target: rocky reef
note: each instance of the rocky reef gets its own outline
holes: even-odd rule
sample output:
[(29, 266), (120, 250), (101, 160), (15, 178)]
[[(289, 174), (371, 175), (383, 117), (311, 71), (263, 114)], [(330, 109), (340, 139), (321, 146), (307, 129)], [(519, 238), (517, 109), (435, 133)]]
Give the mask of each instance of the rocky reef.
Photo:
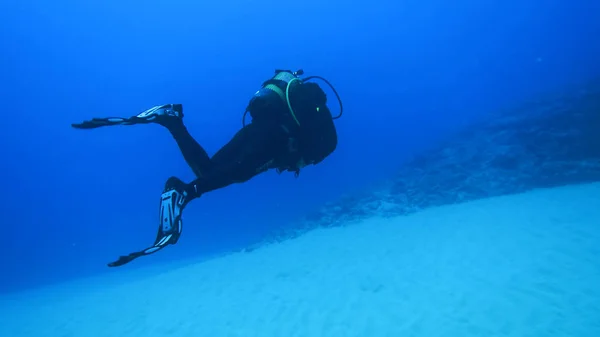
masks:
[(516, 108), (491, 114), (482, 122), (472, 125), (406, 163), (394, 177), (382, 183), (378, 189), (365, 192), (361, 195), (347, 196), (325, 206), (294, 225), (271, 237), (269, 241), (288, 238), (316, 227), (342, 225), (373, 215), (394, 216), (412, 213), (425, 208), (495, 196), (522, 192), (532, 189), (596, 181), (600, 181), (600, 80), (543, 97), (539, 97)]

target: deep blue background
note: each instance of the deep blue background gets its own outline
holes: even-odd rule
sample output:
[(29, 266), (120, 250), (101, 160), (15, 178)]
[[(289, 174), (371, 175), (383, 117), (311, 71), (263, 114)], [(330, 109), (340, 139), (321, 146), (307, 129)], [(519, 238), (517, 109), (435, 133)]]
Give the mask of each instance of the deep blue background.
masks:
[[(277, 68), (304, 69), (308, 74), (325, 76), (336, 86), (345, 103), (345, 117), (337, 122), (340, 143), (336, 152), (320, 165), (305, 169), (299, 178), (268, 172), (246, 183), (207, 194), (187, 207), (181, 242), (152, 257), (140, 259), (125, 269), (196, 256), (207, 255), (242, 247), (326, 202), (365, 187), (389, 175), (413, 153), (495, 109), (507, 107), (537, 93), (592, 78), (600, 74), (600, 2), (592, 0), (480, 1), (374, 0), (366, 2), (308, 0), (298, 1), (156, 1), (3, 0), (0, 4), (0, 96), (2, 104), (2, 123), (0, 131), (2, 239), (0, 247), (0, 292), (75, 277), (122, 270), (106, 268), (105, 264), (118, 256), (147, 246), (155, 237), (159, 193), (170, 174), (190, 181), (193, 177), (167, 131), (156, 125), (108, 128), (86, 131), (70, 129), (70, 123), (96, 116), (131, 115), (155, 105), (176, 102), (184, 103), (187, 126), (211, 155), (238, 130), (249, 98)], [(333, 95), (329, 95), (333, 113), (338, 109)]]

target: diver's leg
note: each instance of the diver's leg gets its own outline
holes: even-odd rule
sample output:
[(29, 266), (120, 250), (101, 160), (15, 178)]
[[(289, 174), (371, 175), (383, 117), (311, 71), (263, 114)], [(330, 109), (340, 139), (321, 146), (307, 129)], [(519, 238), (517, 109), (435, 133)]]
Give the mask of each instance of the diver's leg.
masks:
[(251, 123), (238, 131), (234, 137), (211, 158), (211, 169), (203, 176), (199, 177), (189, 185), (190, 194), (197, 196), (207, 192), (222, 188), (234, 183), (242, 183), (267, 170), (274, 167), (276, 159), (281, 157), (288, 149), (288, 134), (278, 125)]
[(211, 170), (212, 167), (210, 158), (207, 153), (191, 135), (180, 118), (164, 125), (169, 131), (175, 140), (186, 162), (194, 173), (196, 177), (200, 177), (204, 176), (206, 172)]
[[(288, 151), (288, 134), (279, 125), (270, 125), (251, 123), (237, 132), (233, 138), (210, 159), (210, 168), (195, 180), (190, 183), (186, 184), (176, 177), (172, 177), (167, 180), (161, 199), (161, 219), (163, 235), (170, 233), (181, 227), (179, 218), (183, 209), (190, 201), (199, 197), (204, 193), (225, 187), (231, 184), (244, 182), (261, 173), (275, 166), (275, 161)], [(168, 212), (172, 212), (172, 216), (165, 216)]]
[(211, 168), (210, 159), (206, 152), (191, 135), (188, 131), (183, 122), (183, 108), (181, 104), (171, 104), (163, 107), (167, 108), (155, 109), (152, 112), (142, 116), (145, 120), (150, 120), (167, 128), (175, 140), (186, 162), (198, 178)]
[[(158, 232), (154, 244), (146, 249), (123, 256), (108, 265), (112, 267), (123, 265), (139, 257), (151, 254), (177, 242), (181, 234), (182, 228), (182, 211), (190, 201), (199, 197), (204, 193), (236, 183), (247, 181), (256, 175), (274, 167), (275, 160), (287, 151), (288, 136), (282, 128), (278, 126), (259, 125), (251, 123), (236, 134), (233, 139), (217, 152), (210, 160), (210, 169), (191, 183), (187, 184), (175, 177), (170, 177), (165, 184), (160, 202)], [(192, 147), (191, 143), (196, 143), (188, 133), (172, 125), (168, 127), (179, 142), (184, 145), (186, 154)]]

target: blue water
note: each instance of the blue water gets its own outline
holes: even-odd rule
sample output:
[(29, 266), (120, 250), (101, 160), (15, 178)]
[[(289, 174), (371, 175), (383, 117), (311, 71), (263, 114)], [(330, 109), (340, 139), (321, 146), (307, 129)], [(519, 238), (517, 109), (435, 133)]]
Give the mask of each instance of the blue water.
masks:
[[(163, 262), (216, 254), (250, 244), (326, 202), (361, 189), (390, 175), (412, 154), (494, 110), (509, 106), (538, 93), (594, 78), (600, 74), (600, 2), (591, 0), (569, 1), (406, 1), (374, 0), (364, 4), (341, 1), (143, 1), (3, 0), (0, 4), (0, 95), (3, 105), (0, 154), (3, 179), (2, 208), (2, 244), (0, 248), (0, 293), (102, 273), (119, 273), (105, 265), (119, 256), (151, 244), (156, 232), (159, 194), (166, 179), (173, 174), (187, 181), (194, 179), (168, 132), (155, 125), (106, 128), (89, 131), (73, 130), (69, 124), (97, 116), (128, 116), (158, 104), (184, 103), (186, 125), (211, 155), (241, 127), (241, 116), (251, 96), (276, 68), (304, 69), (308, 75), (323, 75), (335, 85), (344, 102), (345, 116), (336, 122), (340, 143), (335, 153), (319, 165), (305, 169), (297, 180), (292, 174), (266, 173), (247, 182), (207, 194), (186, 208), (183, 235), (179, 243), (151, 257), (139, 259), (124, 268), (137, 268)], [(333, 114), (338, 108), (332, 93), (328, 91)]]

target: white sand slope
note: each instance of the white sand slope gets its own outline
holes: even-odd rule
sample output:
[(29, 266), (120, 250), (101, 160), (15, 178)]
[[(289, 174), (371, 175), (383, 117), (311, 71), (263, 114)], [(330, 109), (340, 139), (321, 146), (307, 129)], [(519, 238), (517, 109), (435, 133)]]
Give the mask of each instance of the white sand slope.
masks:
[(105, 286), (66, 285), (0, 300), (0, 336), (149, 337), (159, 336), (258, 337), (446, 336), (450, 337), (531, 336), (600, 337), (600, 183), (545, 190), (428, 210), (411, 216), (392, 219), (374, 219), (344, 228), (320, 229), (293, 240), (247, 253), (234, 254), (206, 262), (119, 284), (112, 280)]

